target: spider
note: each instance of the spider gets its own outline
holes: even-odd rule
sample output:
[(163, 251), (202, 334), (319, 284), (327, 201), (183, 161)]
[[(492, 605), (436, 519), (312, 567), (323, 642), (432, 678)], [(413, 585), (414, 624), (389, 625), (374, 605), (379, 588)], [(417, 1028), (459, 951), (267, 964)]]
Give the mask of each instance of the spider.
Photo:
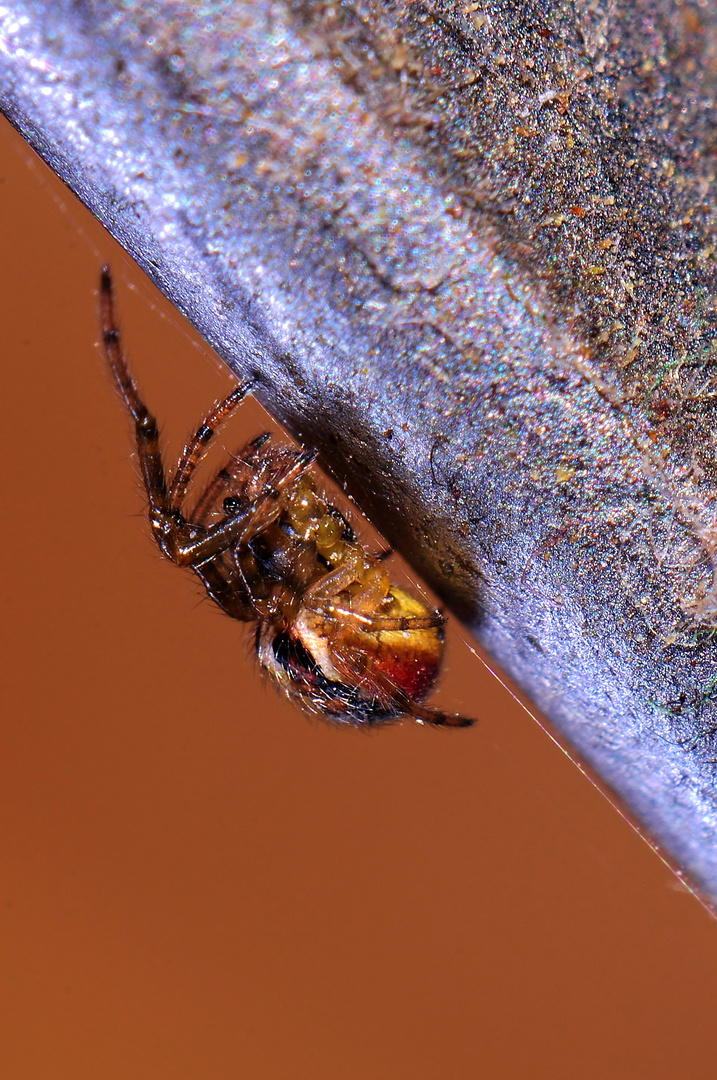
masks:
[(372, 554), (359, 540), (342, 513), (318, 492), (310, 470), (317, 455), (274, 442), (268, 432), (253, 439), (214, 475), (200, 496), (190, 518), (185, 512), (186, 495), (195, 470), (218, 428), (251, 390), (251, 383), (242, 383), (212, 409), (186, 445), (170, 480), (165, 472), (156, 420), (143, 402), (127, 365), (116, 320), (113, 285), (109, 267), (101, 273), (100, 304), (103, 344), (114, 380), (134, 423), (138, 457), (148, 500), (151, 531), (162, 553), (178, 566), (192, 568), (213, 600), (231, 617), (256, 624), (255, 644), (259, 662), (286, 694), (306, 709), (341, 724), (370, 725), (407, 715), (424, 724), (468, 727), (474, 721), (421, 704), (438, 676), (444, 645), (443, 616), (390, 580), (382, 554)]

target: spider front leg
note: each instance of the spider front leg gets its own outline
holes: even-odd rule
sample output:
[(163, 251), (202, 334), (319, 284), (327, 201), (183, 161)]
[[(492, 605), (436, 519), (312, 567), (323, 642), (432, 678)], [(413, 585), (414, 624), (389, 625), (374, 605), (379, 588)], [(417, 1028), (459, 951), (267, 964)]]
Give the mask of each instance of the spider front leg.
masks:
[(141, 470), (150, 505), (150, 515), (158, 515), (167, 512), (167, 487), (160, 447), (156, 419), (149, 411), (142, 400), (130, 373), (120, 343), (120, 336), (115, 317), (113, 287), (109, 268), (105, 267), (101, 273), (100, 294), (100, 307), (103, 341), (109, 366), (118, 389), (134, 421), (136, 441)]
[(153, 518), (150, 510), (150, 518), (154, 527), (158, 530), (158, 541), (163, 550), (177, 565), (196, 567), (234, 546), (244, 547), (279, 519), (284, 510), (282, 495), (285, 489), (298, 480), (300, 476), (312, 466), (317, 457), (317, 453), (308, 451), (297, 455), (282, 474), (275, 478), (273, 487), (265, 492), (248, 510), (207, 529), (186, 522), (178, 523), (174, 515), (161, 512)]
[[(171, 484), (168, 489), (162, 457), (156, 420), (144, 403), (131, 376), (121, 345), (120, 333), (116, 322), (113, 286), (109, 267), (102, 270), (100, 286), (100, 308), (103, 340), (109, 366), (118, 389), (133, 419), (140, 467), (149, 502), (149, 517), (155, 538), (163, 552), (181, 565), (187, 565), (209, 556), (194, 557), (198, 545), (223, 550), (232, 540), (217, 548), (217, 530), (210, 530), (208, 534), (184, 521), (179, 511), (193, 473), (215, 431), (250, 391), (250, 384), (241, 384), (226, 398), (215, 406), (186, 445)], [(197, 532), (202, 532), (202, 538), (198, 540)]]
[(170, 508), (176, 510), (180, 509), (194, 471), (206, 451), (208, 444), (222, 424), (247, 395), (251, 388), (251, 383), (240, 384), (223, 400), (217, 403), (201, 424), (194, 435), (187, 443), (184, 449), (168, 492), (168, 503)]

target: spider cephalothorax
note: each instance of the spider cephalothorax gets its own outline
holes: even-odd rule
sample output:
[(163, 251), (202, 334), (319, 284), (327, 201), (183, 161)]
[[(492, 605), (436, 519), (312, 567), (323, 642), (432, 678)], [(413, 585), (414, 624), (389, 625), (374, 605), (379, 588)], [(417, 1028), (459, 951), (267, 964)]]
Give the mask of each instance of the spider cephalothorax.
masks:
[(391, 580), (381, 555), (373, 554), (360, 542), (339, 510), (318, 493), (310, 471), (315, 455), (274, 442), (267, 433), (253, 440), (218, 471), (201, 495), (190, 520), (184, 514), (185, 497), (195, 469), (216, 429), (251, 389), (242, 384), (212, 410), (185, 447), (172, 479), (166, 480), (156, 422), (143, 403), (126, 364), (115, 319), (111, 276), (106, 267), (101, 277), (101, 309), (104, 345), (111, 371), (134, 422), (139, 460), (149, 502), (149, 522), (163, 554), (179, 565), (193, 568), (214, 600), (232, 617), (256, 624), (256, 648), (261, 665), (284, 691), (301, 705), (334, 721), (362, 725), (406, 715), (435, 725), (468, 726), (472, 721), (421, 704), (437, 678), (443, 651), (443, 617)]

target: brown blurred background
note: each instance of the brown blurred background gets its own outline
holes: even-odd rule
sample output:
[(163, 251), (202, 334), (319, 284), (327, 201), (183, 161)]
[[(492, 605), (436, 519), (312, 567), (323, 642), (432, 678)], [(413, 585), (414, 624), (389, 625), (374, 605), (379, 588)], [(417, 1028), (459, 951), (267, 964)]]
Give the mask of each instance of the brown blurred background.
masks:
[[(2, 121), (0, 132), (0, 206), (3, 391), (2, 722), (0, 726), (0, 1075), (9, 1080), (225, 1080), (463, 1080), (467, 1078), (712, 1078), (716, 1075), (717, 924), (595, 787), (453, 633), (440, 700), (482, 719), (472, 731), (440, 732), (406, 724), (371, 733), (339, 730), (303, 715), (266, 685), (252, 660), (249, 633), (203, 600), (194, 578), (162, 561), (148, 534), (128, 426), (97, 349), (97, 275), (103, 261), (112, 262), (130, 361), (175, 453), (208, 404), (232, 385), (227, 371), (89, 215)], [(251, 403), (221, 443), (231, 447), (267, 424)]]

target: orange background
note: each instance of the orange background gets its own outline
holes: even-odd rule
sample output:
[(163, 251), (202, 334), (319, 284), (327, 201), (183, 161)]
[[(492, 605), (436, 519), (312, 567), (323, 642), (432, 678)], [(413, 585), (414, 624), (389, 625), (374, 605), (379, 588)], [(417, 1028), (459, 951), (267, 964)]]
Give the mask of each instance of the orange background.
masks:
[[(3, 341), (2, 720), (0, 727), (0, 1075), (11, 1080), (224, 1080), (462, 1080), (466, 1078), (713, 1078), (717, 1045), (717, 926), (708, 913), (454, 633), (440, 700), (482, 719), (476, 729), (448, 733), (406, 724), (377, 732), (343, 731), (304, 716), (265, 684), (250, 656), (249, 633), (205, 601), (193, 576), (162, 561), (148, 535), (128, 424), (97, 349), (97, 275), (103, 260), (113, 263), (124, 335), (134, 371), (161, 420), (173, 455), (208, 404), (232, 385), (228, 373), (97, 224), (3, 122), (0, 132), (0, 262)], [(231, 447), (266, 424), (251, 403), (224, 442)]]

